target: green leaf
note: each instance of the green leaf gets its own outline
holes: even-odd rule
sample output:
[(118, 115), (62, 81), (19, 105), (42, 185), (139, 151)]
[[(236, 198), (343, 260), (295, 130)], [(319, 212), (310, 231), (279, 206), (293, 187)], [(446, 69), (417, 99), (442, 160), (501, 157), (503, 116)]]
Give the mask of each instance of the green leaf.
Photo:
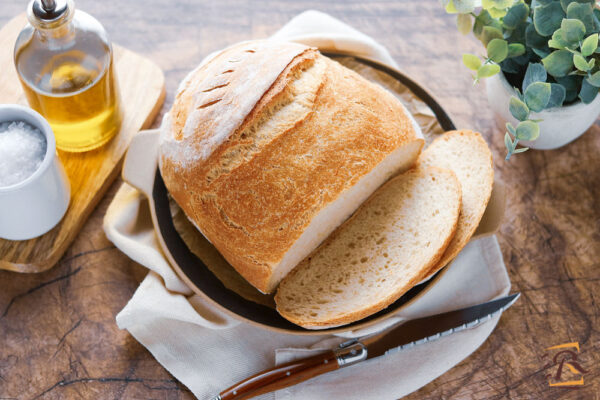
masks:
[(594, 17), (591, 4), (582, 4), (578, 2), (573, 2), (568, 5), (567, 12), (567, 18), (572, 19), (576, 19), (582, 22), (585, 26), (586, 32), (593, 32), (595, 29)]
[(516, 138), (520, 140), (529, 141), (536, 140), (539, 136), (539, 126), (537, 123), (527, 120), (529, 121), (523, 121), (519, 123), (516, 129)]
[(547, 78), (547, 73), (543, 65), (539, 63), (530, 63), (528, 66), (523, 80), (522, 87), (524, 93), (529, 85), (535, 82), (545, 82)]
[(481, 65), (481, 60), (476, 55), (470, 54), (463, 54), (462, 59), (465, 66), (470, 69), (473, 70), (477, 71)]
[(526, 20), (529, 14), (529, 6), (523, 2), (519, 2), (509, 8), (509, 9), (504, 17), (502, 22), (504, 27), (510, 29), (515, 29), (518, 25)]
[(508, 46), (508, 53), (507, 57), (510, 58), (520, 56), (524, 54), (526, 50), (524, 45), (520, 43), (510, 43)]
[(476, 16), (473, 31), (476, 37), (481, 40), (482, 33), (485, 26), (490, 26), (499, 29), (503, 28), (500, 22), (491, 17), (489, 13), (485, 10), (483, 10)]
[(527, 47), (536, 48), (543, 48), (547, 45), (548, 39), (545, 37), (540, 35), (536, 30), (533, 24), (528, 24), (525, 33), (526, 43)]
[(513, 147), (512, 143), (512, 139), (509, 134), (508, 132), (505, 133), (504, 142), (506, 147), (509, 152), (512, 152)]
[(542, 60), (543, 65), (549, 74), (555, 77), (562, 77), (567, 75), (571, 70), (573, 66), (573, 55), (569, 51), (565, 50), (556, 50)]
[(526, 147), (520, 147), (522, 148), (515, 149), (513, 152), (513, 154), (516, 154), (524, 152), (528, 150), (530, 148)]
[(532, 51), (541, 59), (545, 58), (546, 57), (550, 54), (551, 50), (549, 48), (546, 50), (532, 48)]
[(550, 99), (551, 91), (551, 87), (550, 83), (534, 82), (528, 86), (524, 93), (524, 99), (526, 104), (531, 111), (538, 112), (542, 111), (546, 106)]
[(590, 69), (591, 69), (587, 62), (585, 58), (579, 54), (574, 54), (573, 58), (573, 62), (575, 66), (578, 70), (586, 72)]
[(600, 71), (596, 71), (596, 72), (587, 78), (586, 81), (591, 85), (596, 87), (600, 87)]
[(517, 120), (522, 121), (527, 120), (529, 113), (529, 109), (525, 103), (516, 97), (512, 96), (510, 100), (509, 105), (509, 111), (511, 112), (512, 116), (516, 118)]
[(501, 9), (505, 9), (511, 6), (514, 2), (514, 0), (482, 0), (481, 2), (482, 8), (488, 10), (491, 8)]
[(472, 19), (470, 15), (468, 14), (458, 14), (457, 17), (457, 26), (460, 33), (464, 35), (468, 34), (471, 30), (472, 26)]
[(503, 39), (503, 36), (501, 30), (497, 28), (490, 26), (485, 26), (483, 29), (482, 34), (480, 39), (486, 47), (491, 40), (496, 39)]
[(583, 55), (587, 57), (591, 55), (595, 52), (598, 47), (598, 35), (597, 33), (589, 36), (584, 40), (581, 47), (581, 51)]
[(579, 43), (583, 38), (586, 32), (585, 26), (580, 20), (576, 19), (563, 19), (561, 23), (561, 29), (564, 35), (564, 39), (569, 43)]
[(565, 76), (567, 77), (556, 78), (557, 82), (566, 89), (565, 101), (570, 102), (574, 101), (578, 96), (582, 78), (578, 76)]
[(559, 107), (563, 105), (566, 95), (566, 89), (561, 84), (555, 83), (551, 83), (551, 95), (547, 105), (546, 104), (546, 109), (554, 108), (555, 107)]
[(496, 64), (484, 64), (478, 69), (477, 74), (477, 79), (490, 77), (500, 72), (500, 66)]
[(505, 40), (501, 39), (492, 39), (487, 46), (487, 54), (488, 58), (497, 63), (501, 62), (507, 57), (508, 53), (508, 44)]
[(598, 93), (598, 88), (592, 85), (588, 82), (588, 79), (584, 79), (582, 83), (580, 92), (579, 93), (579, 97), (583, 103), (588, 104), (592, 102), (595, 98)]
[(562, 8), (559, 2), (553, 2), (546, 5), (538, 6), (534, 9), (534, 14), (533, 19), (535, 28), (538, 33), (543, 36), (549, 36), (560, 27), (562, 19), (565, 17), (565, 13)]
[(516, 136), (516, 131), (514, 127), (513, 127), (511, 123), (506, 123), (506, 127), (508, 131), (509, 132), (514, 136)]
[(554, 48), (559, 49), (563, 49), (567, 47), (572, 44), (570, 42), (566, 40), (564, 31), (562, 29), (558, 29), (553, 33), (552, 38), (548, 43), (548, 46)]

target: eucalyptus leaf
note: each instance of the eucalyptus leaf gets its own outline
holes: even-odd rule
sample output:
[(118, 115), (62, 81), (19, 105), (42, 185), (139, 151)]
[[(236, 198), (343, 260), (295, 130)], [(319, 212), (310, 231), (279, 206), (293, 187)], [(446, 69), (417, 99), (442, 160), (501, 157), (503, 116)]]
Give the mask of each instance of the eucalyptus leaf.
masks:
[(457, 26), (460, 33), (464, 35), (468, 34), (471, 30), (472, 26), (472, 17), (468, 14), (458, 14), (457, 17)]
[(554, 108), (555, 107), (559, 107), (563, 105), (566, 95), (566, 89), (561, 84), (555, 83), (551, 83), (551, 95), (547, 105), (546, 104), (546, 109)]
[(556, 80), (560, 85), (566, 89), (565, 102), (571, 102), (578, 98), (579, 91), (579, 87), (581, 83), (582, 78), (577, 76), (565, 76), (567, 77), (556, 78)]
[(539, 63), (530, 63), (528, 66), (523, 80), (522, 87), (524, 93), (529, 85), (535, 82), (545, 82), (547, 78), (547, 73), (543, 65)]
[(588, 82), (588, 79), (584, 79), (582, 83), (580, 92), (579, 93), (579, 97), (583, 103), (588, 104), (592, 102), (595, 98), (598, 93), (598, 88), (592, 85)]
[(591, 55), (595, 52), (598, 47), (598, 34), (596, 33), (587, 37), (583, 42), (581, 48), (582, 55), (587, 57)]
[(590, 70), (591, 68), (588, 64), (585, 58), (579, 54), (574, 54), (573, 58), (573, 62), (575, 66), (578, 70), (586, 72)]
[(515, 29), (518, 25), (526, 20), (529, 14), (529, 6), (523, 2), (519, 2), (510, 7), (507, 12), (502, 21), (505, 28), (511, 29)]
[(545, 58), (546, 57), (550, 54), (551, 50), (550, 49), (544, 50), (546, 49), (539, 49), (533, 48), (532, 51), (541, 59)]
[(477, 74), (477, 79), (490, 77), (500, 72), (500, 66), (496, 64), (484, 64), (478, 69)]
[(495, 28), (499, 29), (503, 28), (502, 27), (501, 23), (490, 16), (490, 15), (486, 10), (482, 10), (476, 17), (473, 29), (475, 36), (480, 39), (483, 32), (483, 28), (487, 26), (495, 27)]
[(546, 5), (538, 6), (534, 9), (534, 14), (533, 19), (535, 28), (538, 33), (543, 36), (550, 36), (553, 32), (559, 28), (562, 20), (566, 15), (559, 2), (552, 2)]
[(530, 149), (527, 147), (523, 147), (513, 150), (513, 154), (516, 154), (524, 152)]
[(563, 32), (564, 38), (569, 44), (578, 43), (584, 38), (586, 31), (585, 25), (581, 21), (577, 19), (563, 19), (561, 23), (561, 31)]
[(508, 53), (508, 44), (505, 40), (501, 39), (492, 39), (487, 46), (487, 57), (493, 61), (497, 63), (501, 62), (507, 57)]
[(516, 97), (512, 96), (510, 100), (509, 105), (509, 110), (512, 116), (516, 118), (517, 120), (522, 121), (527, 120), (529, 113), (529, 109), (525, 103)]
[(512, 151), (512, 139), (510, 136), (508, 132), (505, 133), (504, 141), (505, 145), (507, 149), (507, 150)]
[(521, 68), (519, 64), (514, 61), (514, 58), (506, 58), (501, 64), (501, 68), (503, 72), (507, 73), (516, 74), (520, 72)]
[(548, 47), (559, 49), (563, 49), (567, 47), (572, 44), (565, 38), (565, 33), (562, 29), (558, 29), (553, 33), (552, 38), (548, 43)]
[(526, 46), (533, 48), (542, 48), (547, 45), (548, 39), (537, 32), (533, 24), (529, 24), (526, 29), (525, 33), (526, 41)]
[(532, 121), (523, 121), (518, 124), (516, 131), (516, 138), (520, 140), (529, 141), (536, 140), (539, 136), (539, 125)]
[(525, 54), (525, 47), (523, 44), (519, 43), (512, 43), (508, 44), (508, 53), (507, 57), (511, 58), (519, 56)]
[(596, 71), (595, 73), (590, 76), (586, 79), (584, 80), (586, 81), (591, 85), (597, 87), (597, 88), (600, 87), (600, 71)]
[(480, 39), (485, 46), (487, 46), (490, 41), (494, 39), (503, 39), (503, 36), (501, 30), (497, 28), (490, 26), (485, 26), (483, 29), (482, 34)]
[(538, 82), (534, 82), (528, 86), (524, 93), (524, 99), (527, 106), (531, 111), (538, 112), (542, 111), (546, 106), (550, 100), (551, 92), (551, 87), (550, 83)]
[(481, 2), (481, 6), (485, 9), (487, 10), (491, 8), (501, 9), (505, 9), (511, 6), (514, 2), (514, 0), (482, 0)]
[(513, 127), (511, 123), (506, 123), (506, 127), (509, 133), (516, 137), (516, 131), (514, 127)]
[(506, 15), (507, 11), (508, 10), (496, 8), (490, 8), (486, 10), (490, 13), (490, 14), (492, 17), (497, 19), (502, 18)]
[(567, 18), (572, 19), (576, 19), (580, 21), (584, 24), (587, 33), (593, 32), (596, 28), (594, 21), (594, 17), (591, 4), (582, 4), (578, 2), (571, 2), (568, 6), (566, 13), (567, 13)]
[(542, 59), (542, 63), (549, 74), (555, 77), (562, 77), (567, 75), (571, 70), (573, 66), (573, 54), (566, 50), (556, 50), (546, 57)]
[(477, 71), (481, 65), (482, 63), (478, 56), (471, 54), (463, 54), (462, 59), (465, 66), (470, 69), (473, 70)]

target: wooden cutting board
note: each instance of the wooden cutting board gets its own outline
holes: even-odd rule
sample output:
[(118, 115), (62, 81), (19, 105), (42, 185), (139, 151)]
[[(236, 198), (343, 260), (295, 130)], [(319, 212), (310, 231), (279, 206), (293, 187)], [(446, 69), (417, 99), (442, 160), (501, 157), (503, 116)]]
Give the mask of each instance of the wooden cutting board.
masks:
[[(116, 73), (119, 84), (124, 115), (123, 125), (119, 134), (106, 145), (99, 149), (83, 153), (70, 153), (58, 151), (59, 157), (64, 165), (71, 184), (71, 201), (66, 214), (60, 223), (49, 232), (40, 237), (24, 241), (13, 241), (0, 239), (0, 269), (22, 272), (40, 272), (51, 268), (62, 256), (110, 185), (119, 174), (123, 156), (133, 136), (140, 130), (150, 126), (160, 109), (165, 97), (164, 75), (160, 68), (151, 61), (129, 50), (114, 45)], [(0, 103), (15, 103), (27, 105), (13, 62), (13, 48), (18, 34), (27, 22), (24, 14), (11, 19), (0, 31)]]

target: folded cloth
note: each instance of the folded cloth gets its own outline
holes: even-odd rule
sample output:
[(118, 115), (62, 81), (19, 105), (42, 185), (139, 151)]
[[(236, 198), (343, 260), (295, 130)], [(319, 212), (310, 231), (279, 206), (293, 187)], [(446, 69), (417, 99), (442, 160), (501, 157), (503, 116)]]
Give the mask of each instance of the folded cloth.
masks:
[[(216, 309), (207, 301), (194, 294), (177, 275), (162, 254), (152, 224), (146, 198), (129, 184), (123, 184), (106, 213), (104, 227), (107, 236), (121, 251), (150, 270), (130, 301), (117, 316), (117, 324), (122, 329), (126, 329), (153, 354), (156, 359), (200, 399), (208, 399), (233, 384), (259, 371), (333, 347), (349, 336), (357, 336), (367, 332), (349, 332), (343, 335), (302, 336), (271, 332), (236, 320)], [(416, 390), (442, 374), (472, 353), (486, 340), (498, 321), (498, 317), (476, 327), (430, 342), (351, 366), (276, 392), (262, 395), (259, 399), (363, 399), (367, 398), (396, 399)], [(426, 292), (389, 319), (388, 324), (442, 312), (487, 301), (509, 293), (510, 284), (496, 238), (492, 236), (472, 241)], [(272, 37), (279, 39), (293, 40), (325, 50), (361, 55), (395, 66), (388, 52), (372, 39), (326, 14), (314, 11), (307, 11), (297, 16)]]

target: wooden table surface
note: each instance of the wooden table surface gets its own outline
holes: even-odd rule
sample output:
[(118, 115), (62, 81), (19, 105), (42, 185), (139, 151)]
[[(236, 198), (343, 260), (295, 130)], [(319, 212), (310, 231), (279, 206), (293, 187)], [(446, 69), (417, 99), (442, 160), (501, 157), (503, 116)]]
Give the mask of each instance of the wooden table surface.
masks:
[[(458, 34), (453, 17), (445, 14), (438, 0), (387, 1), (344, 0), (322, 1), (170, 1), (162, 0), (104, 2), (89, 0), (77, 0), (77, 6), (99, 18), (115, 41), (152, 59), (166, 72), (167, 98), (163, 111), (169, 108), (178, 82), (208, 53), (240, 40), (267, 37), (299, 12), (310, 8), (325, 11), (369, 35), (386, 46), (405, 72), (427, 87), (452, 116), (458, 126), (481, 131), (494, 151), (496, 173), (508, 186), (508, 206), (506, 218), (498, 236), (514, 290), (523, 293), (521, 298), (502, 318), (493, 334), (475, 353), (443, 375), (406, 399), (599, 399), (600, 385), (600, 131), (598, 124), (577, 141), (557, 151), (531, 151), (504, 162), (503, 132), (487, 103), (483, 86), (472, 87), (470, 75), (461, 64), (461, 52), (482, 52), (481, 46), (471, 37)], [(115, 182), (64, 257), (54, 268), (42, 274), (20, 274), (0, 270), (0, 399), (190, 399), (194, 396), (174, 378), (127, 332), (118, 330), (114, 317), (124, 306), (148, 271), (119, 252), (106, 238), (102, 230), (102, 218), (121, 181)], [(553, 354), (545, 351), (547, 347), (570, 342), (579, 342), (578, 362), (585, 369), (584, 384), (578, 391), (549, 386), (547, 375), (557, 369), (548, 365)], [(27, 1), (0, 0), (0, 21), (1, 25), (25, 9)]]

